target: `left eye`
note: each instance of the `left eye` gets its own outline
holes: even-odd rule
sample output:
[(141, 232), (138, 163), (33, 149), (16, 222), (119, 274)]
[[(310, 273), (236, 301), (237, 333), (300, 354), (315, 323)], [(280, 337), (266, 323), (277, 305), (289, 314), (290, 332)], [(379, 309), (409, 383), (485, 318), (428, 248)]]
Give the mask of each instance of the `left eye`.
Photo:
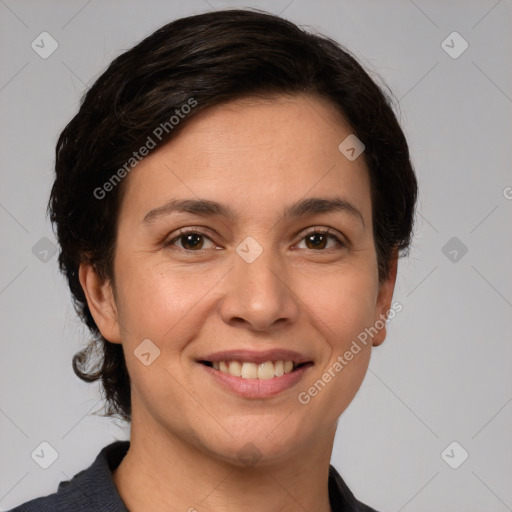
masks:
[[(337, 237), (325, 231), (312, 231), (302, 238), (301, 242), (304, 241), (307, 249), (316, 250), (320, 250), (328, 248), (334, 248), (338, 243), (338, 246), (344, 246)], [(333, 241), (335, 245), (327, 248), (327, 245), (329, 240)]]

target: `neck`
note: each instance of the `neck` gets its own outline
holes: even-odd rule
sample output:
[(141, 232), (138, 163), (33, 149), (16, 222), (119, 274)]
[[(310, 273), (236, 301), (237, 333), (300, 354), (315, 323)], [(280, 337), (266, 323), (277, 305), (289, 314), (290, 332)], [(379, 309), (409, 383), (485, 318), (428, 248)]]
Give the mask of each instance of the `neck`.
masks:
[(155, 512), (161, 510), (199, 512), (235, 511), (254, 512), (264, 510), (289, 512), (299, 510), (314, 510), (320, 512), (331, 512), (328, 493), (328, 470), (336, 426), (299, 452), (293, 454), (285, 460), (270, 463), (262, 460), (253, 466), (241, 466), (233, 462), (223, 460), (188, 441), (156, 426), (150, 429), (134, 415), (131, 429), (130, 448), (113, 475), (114, 482), (122, 499), (130, 512)]

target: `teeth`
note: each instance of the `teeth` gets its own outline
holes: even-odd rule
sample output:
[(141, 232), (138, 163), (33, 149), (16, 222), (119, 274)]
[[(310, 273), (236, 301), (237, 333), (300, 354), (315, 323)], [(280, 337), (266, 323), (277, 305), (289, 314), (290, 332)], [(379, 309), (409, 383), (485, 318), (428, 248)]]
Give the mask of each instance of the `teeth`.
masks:
[(251, 379), (268, 380), (292, 372), (294, 368), (294, 363), (291, 361), (284, 361), (280, 360), (275, 362), (269, 361), (259, 364), (250, 362), (228, 361), (221, 361), (212, 363), (213, 368), (222, 372), (230, 375), (247, 379)]
[(237, 361), (231, 361), (229, 364), (229, 368), (228, 373), (233, 376), (240, 377), (242, 373), (242, 365)]
[(257, 378), (258, 374), (258, 371), (257, 366), (255, 363), (245, 362), (242, 364), (241, 371), (241, 377), (244, 378), (249, 379), (253, 379)]
[(257, 378), (261, 380), (268, 380), (274, 378), (275, 371), (274, 364), (270, 361), (258, 365), (257, 374)]

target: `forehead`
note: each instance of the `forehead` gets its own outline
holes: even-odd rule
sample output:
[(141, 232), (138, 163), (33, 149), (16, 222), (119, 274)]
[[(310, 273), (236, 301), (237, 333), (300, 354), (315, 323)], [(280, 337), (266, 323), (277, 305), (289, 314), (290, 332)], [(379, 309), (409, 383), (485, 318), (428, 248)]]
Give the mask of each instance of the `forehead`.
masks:
[(326, 100), (314, 96), (297, 95), (241, 99), (206, 109), (192, 118), (175, 138), (142, 160), (129, 176), (123, 202), (137, 209), (156, 206), (173, 198), (201, 197), (228, 203), (249, 215), (257, 207), (258, 211), (271, 209), (273, 204), (294, 201), (304, 196), (347, 195), (363, 210), (367, 209), (370, 196), (368, 174), (363, 156), (351, 161), (337, 148), (353, 131), (337, 109)]
[[(243, 158), (245, 153), (257, 158), (254, 163), (281, 154), (286, 161), (304, 160), (330, 154), (338, 147), (338, 139), (341, 134), (350, 134), (353, 130), (335, 106), (323, 98), (305, 95), (283, 95), (264, 98), (245, 98), (208, 108), (190, 121), (180, 136), (167, 145), (168, 150), (173, 148), (176, 155), (181, 155), (188, 158), (195, 155), (199, 158), (206, 156), (211, 160), (230, 158)], [(191, 155), (189, 146), (201, 143)], [(188, 154), (184, 155), (180, 150), (185, 150)]]

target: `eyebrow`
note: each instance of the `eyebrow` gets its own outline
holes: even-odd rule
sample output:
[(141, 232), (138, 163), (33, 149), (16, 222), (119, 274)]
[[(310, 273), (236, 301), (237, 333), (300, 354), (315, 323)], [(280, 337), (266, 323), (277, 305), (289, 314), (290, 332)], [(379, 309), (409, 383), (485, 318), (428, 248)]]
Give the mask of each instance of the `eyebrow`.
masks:
[[(184, 212), (209, 217), (224, 217), (232, 220), (236, 217), (232, 209), (228, 206), (214, 201), (203, 199), (185, 199), (179, 200), (175, 199), (170, 201), (163, 205), (153, 209), (148, 212), (143, 219), (143, 223), (150, 223), (159, 217), (168, 215), (177, 212)], [(352, 204), (348, 201), (340, 197), (326, 198), (321, 198), (313, 197), (301, 200), (285, 208), (281, 217), (281, 220), (300, 217), (308, 215), (336, 212), (344, 212), (355, 218), (359, 219), (364, 227), (365, 225), (364, 218), (359, 210)]]

